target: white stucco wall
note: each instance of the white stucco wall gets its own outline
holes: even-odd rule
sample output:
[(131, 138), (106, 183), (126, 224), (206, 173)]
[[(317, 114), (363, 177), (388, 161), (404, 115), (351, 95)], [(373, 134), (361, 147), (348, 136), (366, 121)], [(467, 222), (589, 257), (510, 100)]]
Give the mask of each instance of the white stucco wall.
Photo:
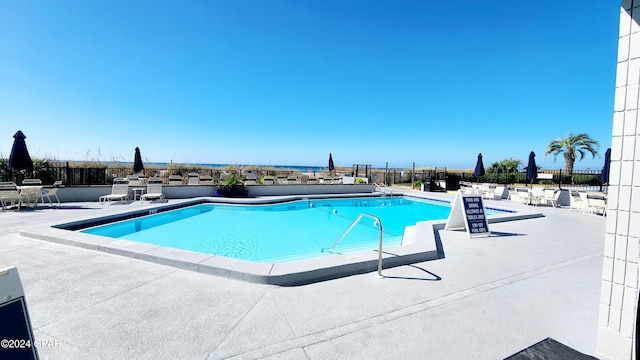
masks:
[(616, 359), (635, 359), (634, 338), (636, 317), (638, 302), (638, 273), (640, 230), (640, 143), (636, 146), (638, 139), (638, 112), (640, 77), (640, 0), (623, 0), (621, 8), (618, 58), (612, 136), (612, 152), (609, 197), (609, 207), (606, 226), (600, 306), (597, 353), (601, 358)]

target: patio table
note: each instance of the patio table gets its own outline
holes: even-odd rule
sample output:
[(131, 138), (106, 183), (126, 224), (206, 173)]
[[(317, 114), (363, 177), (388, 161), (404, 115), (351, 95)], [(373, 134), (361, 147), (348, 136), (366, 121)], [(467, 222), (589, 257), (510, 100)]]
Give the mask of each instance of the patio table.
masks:
[(33, 202), (33, 207), (37, 206), (37, 200), (41, 197), (43, 186), (35, 185), (28, 185), (26, 186), (17, 186), (21, 196), (26, 198), (26, 205), (29, 206)]

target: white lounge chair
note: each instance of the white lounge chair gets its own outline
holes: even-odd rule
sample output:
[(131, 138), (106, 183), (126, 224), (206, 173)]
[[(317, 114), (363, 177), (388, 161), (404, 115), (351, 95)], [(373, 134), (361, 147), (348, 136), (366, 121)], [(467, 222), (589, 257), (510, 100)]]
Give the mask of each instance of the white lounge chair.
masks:
[(128, 175), (127, 178), (128, 182), (130, 186), (140, 186), (144, 185), (144, 178), (142, 178), (137, 175)]
[(606, 214), (607, 203), (607, 199), (605, 195), (601, 193), (588, 192), (585, 196), (586, 196), (586, 207), (584, 208), (583, 213), (595, 214), (599, 214), (605, 216)]
[(570, 207), (570, 211), (574, 209), (582, 209), (584, 213), (586, 206), (586, 202), (582, 197), (579, 192), (575, 190), (571, 190), (570, 192), (571, 198)]
[(537, 187), (533, 187), (535, 188), (530, 189), (530, 196), (531, 204), (534, 205), (539, 205), (543, 203), (545, 198), (544, 195), (544, 188)]
[(150, 178), (147, 184), (147, 188), (146, 193), (141, 196), (140, 200), (143, 201), (148, 200), (159, 199), (160, 201), (164, 201), (165, 196), (162, 190), (162, 180), (159, 178)]
[(544, 192), (544, 201), (545, 203), (554, 207), (558, 207), (557, 201), (561, 193), (561, 191), (557, 189), (545, 189)]
[(200, 176), (199, 181), (199, 185), (214, 185), (214, 182), (211, 176), (207, 175), (202, 175), (204, 176)]
[(258, 183), (257, 180), (257, 175), (252, 173), (250, 173), (246, 175), (244, 183), (246, 185), (255, 185)]
[(265, 176), (262, 180), (262, 184), (265, 185), (273, 185), (274, 183), (275, 182), (273, 177), (269, 176)]
[(111, 194), (99, 197), (99, 203), (103, 204), (108, 201), (124, 201), (129, 199), (129, 186), (128, 182), (124, 179), (116, 178), (112, 186), (112, 190)]
[(188, 176), (188, 185), (199, 185), (199, 174), (197, 173), (189, 173)]
[(485, 199), (494, 199), (494, 196), (495, 190), (497, 186), (496, 184), (483, 184), (481, 187), (482, 194), (482, 198)]
[(171, 185), (182, 185), (183, 183), (183, 181), (182, 176), (178, 175), (170, 175), (168, 179), (168, 184)]
[(13, 206), (17, 206), (19, 211), (20, 209), (23, 198), (20, 194), (15, 183), (11, 182), (0, 182), (0, 203), (3, 210), (8, 209)]
[(531, 202), (531, 196), (530, 192), (528, 188), (521, 187), (517, 187), (515, 190), (516, 196), (517, 196), (517, 200), (516, 201), (521, 203), (524, 204), (530, 204)]
[(505, 188), (505, 186), (503, 185), (493, 185), (488, 188), (488, 190), (484, 191), (483, 194), (483, 198), (487, 199), (496, 200), (501, 200), (503, 196)]

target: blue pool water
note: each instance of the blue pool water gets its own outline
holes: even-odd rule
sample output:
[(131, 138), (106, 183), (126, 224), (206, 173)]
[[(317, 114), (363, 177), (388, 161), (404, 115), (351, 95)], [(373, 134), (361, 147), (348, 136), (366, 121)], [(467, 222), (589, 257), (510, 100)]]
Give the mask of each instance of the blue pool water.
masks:
[[(282, 262), (332, 254), (325, 249), (330, 247), (361, 213), (365, 212), (379, 217), (384, 225), (384, 247), (400, 245), (405, 227), (420, 221), (446, 219), (450, 211), (450, 205), (403, 197), (383, 198), (362, 198), (304, 200), (278, 204), (252, 205), (202, 204), (82, 230), (86, 233), (174, 248), (252, 261), (267, 262)], [(379, 240), (379, 229), (373, 220), (365, 217), (348, 234), (333, 251), (342, 253), (359, 250), (377, 249)]]

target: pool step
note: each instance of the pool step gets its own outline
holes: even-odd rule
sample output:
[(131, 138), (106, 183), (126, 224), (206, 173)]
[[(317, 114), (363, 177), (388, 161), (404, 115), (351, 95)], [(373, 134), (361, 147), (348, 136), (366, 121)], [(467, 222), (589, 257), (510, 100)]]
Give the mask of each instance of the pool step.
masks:
[(407, 226), (405, 227), (403, 236), (402, 241), (402, 245), (406, 245), (415, 243), (417, 238), (416, 236), (417, 230), (417, 226), (415, 225), (411, 225), (413, 226)]
[(405, 227), (405, 228), (402, 240), (402, 245), (404, 246), (418, 243), (418, 239), (421, 239), (423, 245), (430, 251), (437, 251), (437, 246), (434, 235), (435, 230), (444, 228), (444, 223), (439, 223), (432, 221), (422, 221), (414, 225)]

